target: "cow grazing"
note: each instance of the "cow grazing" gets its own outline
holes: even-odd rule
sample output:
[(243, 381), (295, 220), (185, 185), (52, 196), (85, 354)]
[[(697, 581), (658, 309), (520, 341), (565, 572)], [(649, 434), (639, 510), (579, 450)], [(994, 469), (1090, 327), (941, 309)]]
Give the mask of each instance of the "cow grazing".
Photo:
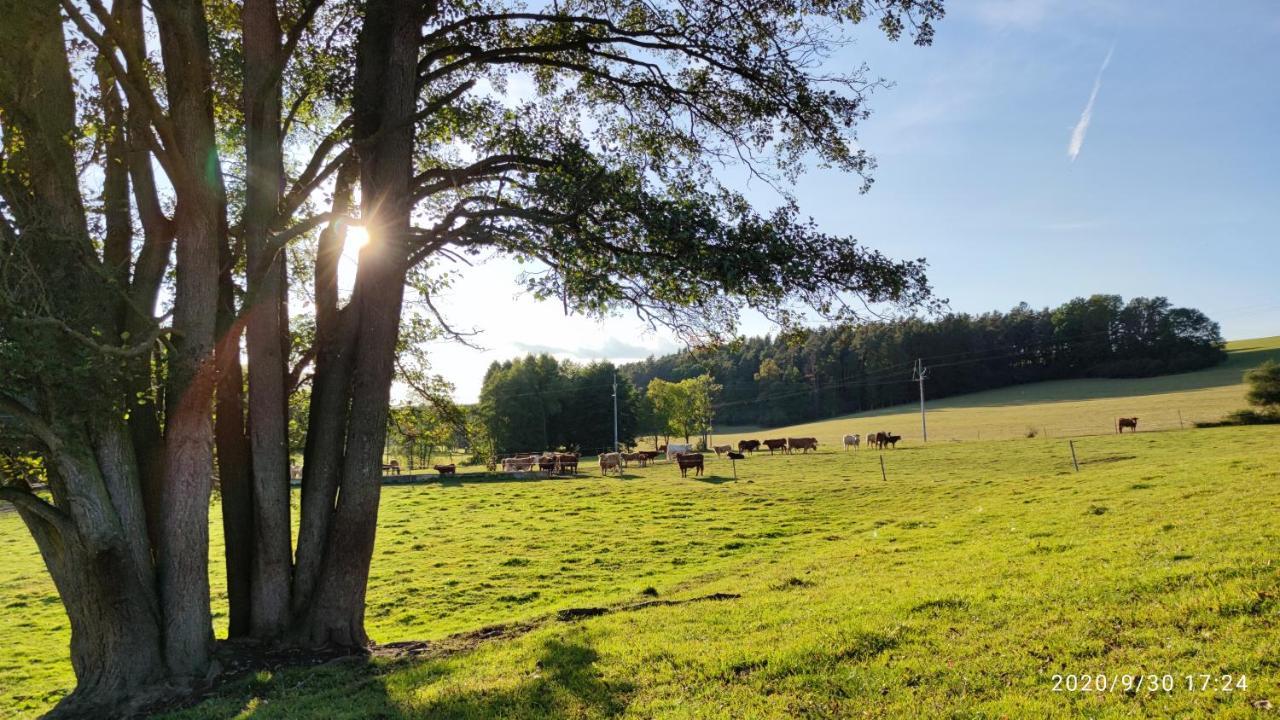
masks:
[(686, 453), (691, 451), (691, 446), (688, 444), (670, 444), (666, 446), (666, 456), (669, 461), (681, 453)]
[(516, 456), (508, 458), (502, 460), (502, 468), (503, 472), (517, 472), (530, 471), (539, 460), (539, 456), (533, 455), (527, 456)]
[(1132, 417), (1128, 418), (1117, 418), (1117, 432), (1122, 434), (1125, 428), (1130, 428), (1132, 432), (1136, 432), (1139, 418), (1137, 417)]
[(787, 439), (767, 439), (762, 442), (770, 452), (771, 456), (775, 450), (782, 450), (785, 454), (787, 447)]
[(713, 450), (716, 454), (718, 459), (721, 454), (731, 452), (733, 448), (732, 449), (732, 445), (725, 444), (727, 445), (717, 445), (713, 446)]
[(760, 441), (756, 440), (742, 440), (738, 442), (738, 451), (741, 453), (754, 453), (761, 445)]
[(818, 445), (817, 439), (812, 437), (805, 437), (803, 438), (788, 438), (787, 443), (788, 452), (799, 450), (806, 452), (809, 450), (817, 451)]
[(846, 434), (843, 438), (843, 444), (846, 450), (846, 451), (851, 447), (856, 449), (860, 447), (860, 436), (856, 434)]
[(703, 474), (704, 466), (704, 459), (702, 454), (698, 453), (683, 452), (676, 455), (675, 459), (679, 468), (682, 477), (687, 477), (687, 473), (689, 469), (695, 469), (695, 475), (699, 476)]
[(640, 467), (646, 467), (648, 458), (647, 454), (640, 452), (635, 452), (633, 453), (622, 453), (623, 466), (626, 467), (628, 462), (634, 462)]
[(456, 475), (456, 464), (443, 465), (439, 464), (432, 467), (441, 475)]
[(621, 461), (622, 463), (621, 453), (615, 452), (610, 453), (603, 453), (599, 455), (599, 464), (602, 476), (609, 470), (617, 470), (621, 475)]

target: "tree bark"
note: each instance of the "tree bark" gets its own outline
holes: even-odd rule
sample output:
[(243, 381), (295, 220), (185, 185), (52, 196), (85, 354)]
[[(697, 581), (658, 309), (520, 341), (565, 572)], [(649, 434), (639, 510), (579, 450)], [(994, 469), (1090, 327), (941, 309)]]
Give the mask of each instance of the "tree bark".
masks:
[[(320, 235), (315, 272), (316, 318), (316, 354), (304, 458), (301, 494), (301, 511), (293, 589), (293, 611), (296, 616), (304, 616), (322, 567), (326, 540), (331, 523), (340, 482), (344, 440), (348, 419), (350, 374), (354, 323), (346, 322), (338, 307), (337, 270), (345, 239), (343, 221), (333, 221)], [(350, 212), (353, 186), (358, 172), (358, 164), (349, 163), (340, 170), (336, 181), (332, 211), (345, 215)]]
[(385, 443), (390, 390), (403, 294), (410, 218), (416, 71), (418, 41), (424, 9), (417, 0), (371, 0), (366, 7), (357, 49), (357, 73), (354, 98), (355, 142), (360, 146), (361, 210), (371, 240), (362, 251), (350, 308), (357, 325), (340, 493), (327, 539), (320, 576), (299, 637), (305, 645), (355, 649), (367, 646), (368, 638), (364, 628), (365, 594), (375, 538), (381, 479), (381, 456)]
[(244, 52), (244, 105), (246, 128), (246, 201), (244, 227), (248, 257), (248, 280), (247, 347), (249, 359), (249, 423), (253, 465), (254, 522), (256, 541), (253, 567), (251, 627), (253, 636), (270, 641), (282, 637), (289, 625), (292, 564), (289, 468), (287, 435), (288, 391), (288, 327), (284, 252), (271, 249), (270, 227), (279, 203), (282, 179), (281, 89), (279, 68), (282, 61), (279, 15), (274, 0), (246, 0), (242, 13)]
[(213, 462), (213, 430), (210, 410), (215, 377), (213, 357), (218, 297), (220, 239), (225, 230), (223, 185), (216, 147), (211, 100), (208, 30), (202, 4), (197, 0), (177, 0), (153, 5), (158, 26), (171, 117), (181, 150), (174, 184), (178, 199), (175, 215), (176, 275), (173, 323), (175, 352), (170, 356), (166, 417), (160, 543), (157, 549), (158, 580), (164, 620), (165, 661), (171, 675), (199, 680), (209, 672), (213, 637), (209, 604), (208, 563), (208, 518)]

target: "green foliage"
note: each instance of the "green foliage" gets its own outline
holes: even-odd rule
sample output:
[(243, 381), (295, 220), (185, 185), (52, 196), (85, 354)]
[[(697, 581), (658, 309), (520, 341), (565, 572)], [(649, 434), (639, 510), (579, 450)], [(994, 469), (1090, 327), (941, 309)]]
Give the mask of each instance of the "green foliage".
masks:
[(704, 433), (710, 428), (714, 413), (713, 406), (722, 387), (714, 382), (708, 373), (674, 383), (655, 378), (647, 385), (647, 395), (654, 408), (655, 416), (665, 423), (665, 433), (684, 438), (687, 443), (692, 435)]
[[(492, 364), (486, 374), (481, 391), (479, 409), (498, 453), (538, 452), (559, 447), (575, 447), (591, 454), (612, 447), (614, 440), (613, 413), (613, 381), (615, 369), (611, 363), (601, 362), (579, 365), (543, 354)], [(639, 393), (625, 377), (619, 377), (617, 385), (618, 401), (618, 438), (623, 445), (632, 445), (638, 431), (641, 406)]]
[(1244, 380), (1249, 387), (1246, 393), (1246, 400), (1252, 405), (1271, 413), (1280, 412), (1280, 364), (1273, 360), (1267, 360), (1259, 366), (1248, 371), (1244, 376)]

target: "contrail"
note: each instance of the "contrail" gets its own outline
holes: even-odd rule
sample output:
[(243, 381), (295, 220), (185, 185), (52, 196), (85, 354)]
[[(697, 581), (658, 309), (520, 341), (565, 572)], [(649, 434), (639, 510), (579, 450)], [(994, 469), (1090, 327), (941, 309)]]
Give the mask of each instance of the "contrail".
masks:
[(1111, 60), (1114, 49), (1114, 44), (1109, 50), (1098, 72), (1090, 95), (1086, 105), (1078, 121), (1072, 131), (1067, 153), (1071, 163), (1075, 161), (1081, 151), (1084, 140), (1091, 121), (1094, 105), (1100, 90), (1102, 77)]

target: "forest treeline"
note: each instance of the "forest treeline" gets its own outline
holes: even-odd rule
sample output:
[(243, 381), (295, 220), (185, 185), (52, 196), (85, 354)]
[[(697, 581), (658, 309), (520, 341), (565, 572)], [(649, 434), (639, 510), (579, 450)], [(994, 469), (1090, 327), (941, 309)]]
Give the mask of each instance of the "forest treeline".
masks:
[(1123, 299), (1116, 294), (1074, 299), (1056, 308), (1035, 309), (1024, 303), (1005, 313), (950, 314), (934, 320), (912, 319), (816, 329), (789, 336), (748, 338), (735, 345), (714, 350), (686, 351), (619, 366), (619, 374), (641, 389), (656, 377), (673, 382), (709, 373), (722, 387), (715, 402), (714, 422), (716, 426), (753, 425), (772, 427), (917, 401), (919, 392), (912, 373), (918, 358), (928, 367), (926, 395), (934, 399), (1024, 383), (1083, 377), (1139, 377), (1186, 372), (1211, 366), (1226, 359), (1219, 325), (1197, 309), (1174, 307), (1165, 297)]

